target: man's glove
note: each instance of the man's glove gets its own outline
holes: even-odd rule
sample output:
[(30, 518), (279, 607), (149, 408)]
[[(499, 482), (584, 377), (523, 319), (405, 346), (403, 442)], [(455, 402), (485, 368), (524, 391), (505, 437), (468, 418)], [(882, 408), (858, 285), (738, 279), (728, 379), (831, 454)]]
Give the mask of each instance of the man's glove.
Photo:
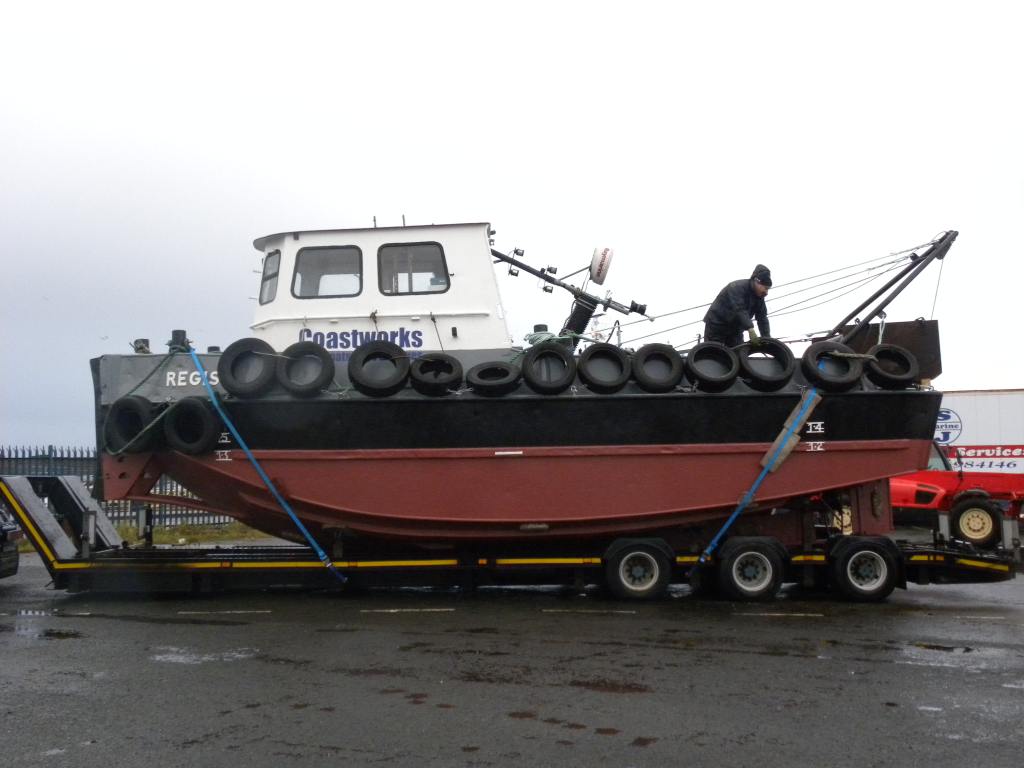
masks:
[(750, 344), (755, 346), (760, 344), (761, 340), (755, 329), (752, 328), (748, 330), (750, 340)]

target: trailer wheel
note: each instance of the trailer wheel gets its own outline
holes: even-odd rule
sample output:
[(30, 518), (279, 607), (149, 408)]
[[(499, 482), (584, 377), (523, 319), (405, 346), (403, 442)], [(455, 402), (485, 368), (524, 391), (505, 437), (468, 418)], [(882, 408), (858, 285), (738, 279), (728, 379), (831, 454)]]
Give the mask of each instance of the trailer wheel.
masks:
[(1000, 512), (991, 502), (981, 498), (975, 497), (961, 500), (953, 508), (951, 512), (951, 528), (954, 536), (978, 547), (989, 546), (996, 540), (1000, 533)]
[(840, 592), (848, 599), (858, 602), (879, 602), (887, 598), (895, 587), (898, 574), (895, 559), (888, 549), (880, 544), (870, 541), (862, 541), (845, 548), (832, 564), (832, 576)]
[(610, 556), (606, 558), (605, 569), (606, 582), (610, 590), (618, 599), (647, 600), (658, 598), (664, 594), (669, 584), (671, 573), (671, 565), (666, 554), (657, 547), (638, 543), (621, 547)]
[(783, 565), (779, 549), (772, 540), (760, 537), (743, 537), (730, 540), (722, 547), (718, 569), (718, 582), (723, 593), (734, 599), (748, 601), (769, 600), (773, 598), (781, 585)]

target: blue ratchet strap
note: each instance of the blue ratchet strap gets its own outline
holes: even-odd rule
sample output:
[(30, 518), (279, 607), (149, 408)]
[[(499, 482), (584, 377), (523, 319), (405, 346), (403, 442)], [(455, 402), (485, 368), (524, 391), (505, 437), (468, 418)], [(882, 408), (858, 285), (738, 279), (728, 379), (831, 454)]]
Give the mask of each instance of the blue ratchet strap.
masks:
[(208, 375), (193, 349), (189, 347), (188, 351), (208, 393), (215, 409), (237, 443), (242, 449), (266, 486), (280, 506), (290, 517), (325, 567), (343, 584), (347, 581), (346, 577), (337, 570), (331, 560), (308, 531), (263, 469), (221, 405), (213, 389), (208, 380)]
[(734, 511), (700, 556), (698, 563), (703, 565), (713, 553), (723, 537), (738, 517), (754, 500), (754, 496), (789, 439), (797, 425), (801, 422), (818, 391), (813, 386), (805, 394), (802, 406), (796, 417), (787, 429), (783, 438), (768, 462), (767, 462), (749, 490), (744, 494)]

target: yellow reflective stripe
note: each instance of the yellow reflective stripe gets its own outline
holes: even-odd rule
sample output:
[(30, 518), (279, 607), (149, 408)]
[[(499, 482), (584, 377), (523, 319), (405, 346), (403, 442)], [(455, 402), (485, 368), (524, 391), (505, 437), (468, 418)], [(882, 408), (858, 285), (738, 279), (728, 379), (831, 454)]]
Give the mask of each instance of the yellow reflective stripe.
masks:
[(798, 563), (805, 562), (824, 563), (826, 560), (826, 556), (822, 554), (815, 554), (811, 555), (796, 555), (791, 558), (791, 562)]
[(46, 543), (44, 539), (32, 523), (28, 515), (18, 503), (14, 496), (5, 483), (0, 483), (0, 488), (14, 509), (22, 523), (36, 542), (38, 548), (44, 553), (51, 564), (55, 563), (57, 559)]
[[(385, 561), (333, 561), (332, 565), (337, 568), (348, 569), (373, 568), (408, 567), (454, 567), (459, 565), (459, 561), (454, 559), (448, 560), (407, 560)], [(246, 561), (229, 563), (228, 567), (249, 569), (272, 568), (324, 568), (323, 562), (315, 561), (271, 562)]]
[(350, 568), (402, 567), (436, 567), (443, 566), (452, 567), (460, 565), (458, 559), (450, 559), (448, 560), (416, 560), (400, 561), (372, 561), (338, 562), (334, 563), (335, 567)]
[(603, 562), (601, 558), (499, 558), (495, 560), (495, 565), (599, 565)]
[(686, 556), (676, 556), (676, 564), (686, 564), (695, 563), (699, 561), (699, 555), (688, 555)]
[[(112, 570), (192, 570), (263, 569), (316, 569), (325, 567), (320, 561), (271, 561), (267, 562), (251, 561), (216, 561), (147, 563), (127, 562), (97, 562), (69, 562), (55, 563), (55, 568), (62, 570), (93, 569)], [(335, 567), (348, 569), (398, 567), (453, 567), (458, 565), (458, 560), (412, 560), (410, 561), (339, 561), (332, 563)]]
[(1009, 571), (1009, 566), (1004, 564), (988, 563), (980, 561), (957, 558), (954, 562), (958, 565), (988, 569), (1006, 572)]
[(908, 560), (912, 562), (945, 562), (945, 556), (941, 555), (925, 554), (920, 555), (912, 555)]

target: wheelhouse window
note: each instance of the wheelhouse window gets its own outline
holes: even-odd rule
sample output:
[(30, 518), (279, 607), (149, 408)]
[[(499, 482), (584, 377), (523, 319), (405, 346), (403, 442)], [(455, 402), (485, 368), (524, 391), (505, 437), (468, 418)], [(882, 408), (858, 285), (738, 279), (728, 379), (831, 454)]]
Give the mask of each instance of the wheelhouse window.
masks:
[(352, 246), (302, 248), (297, 254), (291, 293), (298, 298), (352, 297), (362, 292), (362, 252), (358, 247)]
[(442, 248), (438, 242), (394, 244), (381, 246), (378, 252), (378, 266), (379, 286), (382, 293), (386, 295), (402, 295), (446, 292), (450, 286), (449, 276)]
[(276, 250), (267, 254), (264, 260), (263, 271), (259, 296), (259, 304), (266, 304), (274, 300), (276, 296), (278, 281), (278, 277), (280, 262), (280, 251)]
[(934, 443), (931, 447), (927, 469), (929, 470), (948, 471), (950, 470), (950, 465), (948, 460), (940, 453), (940, 449)]

